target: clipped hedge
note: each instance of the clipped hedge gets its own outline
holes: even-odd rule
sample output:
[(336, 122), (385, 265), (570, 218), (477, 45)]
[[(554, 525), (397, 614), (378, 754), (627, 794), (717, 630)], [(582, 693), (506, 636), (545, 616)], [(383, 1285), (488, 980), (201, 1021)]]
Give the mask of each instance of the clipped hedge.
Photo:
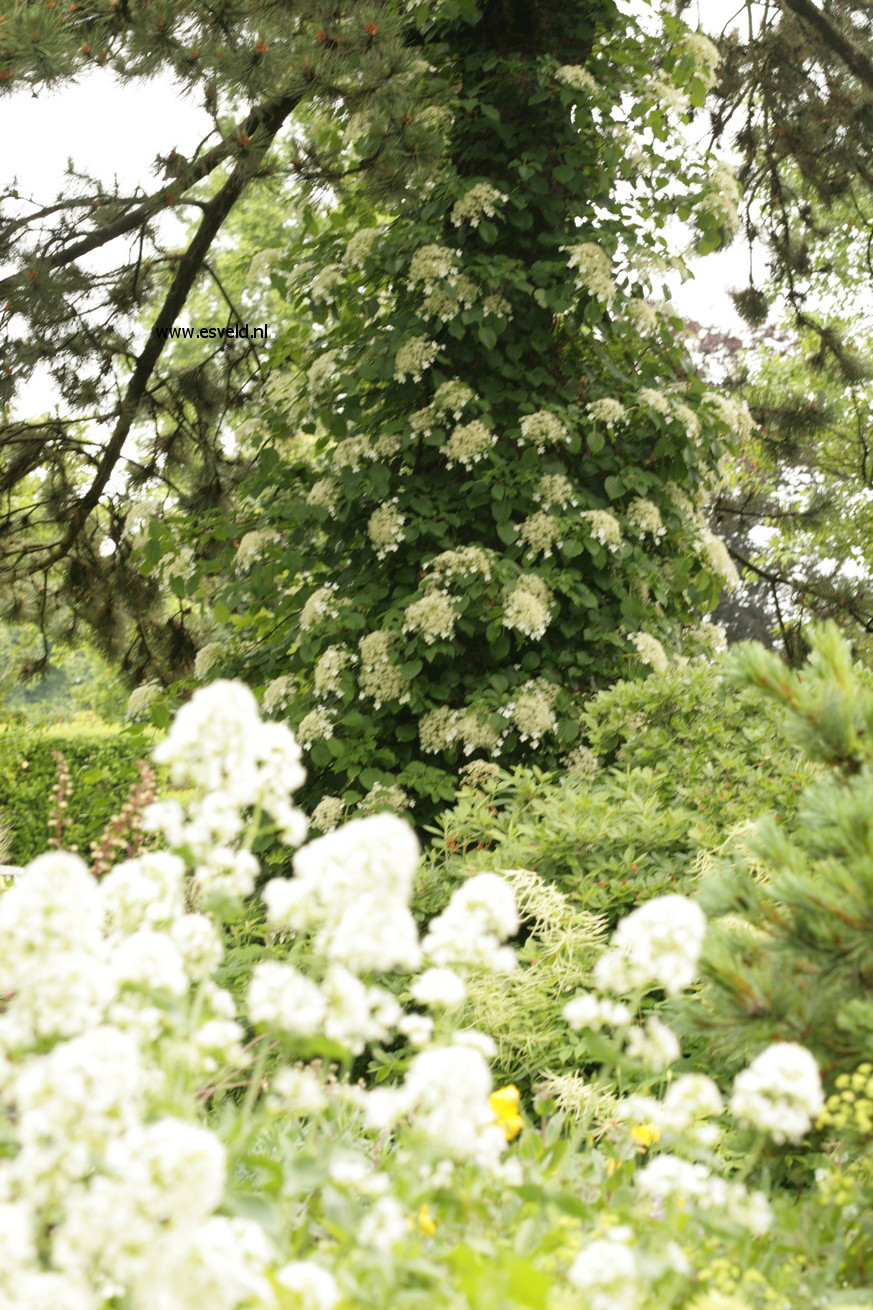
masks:
[(0, 725), (0, 822), (9, 828), (11, 843), (6, 859), (13, 865), (23, 865), (46, 849), (51, 793), (57, 779), (57, 764), (52, 752), (60, 752), (68, 762), (72, 786), (66, 813), (65, 848), (78, 850), (87, 858), (91, 843), (100, 837), (108, 820), (119, 811), (132, 785), (139, 779), (135, 761), (143, 755), (141, 742), (135, 743), (130, 734), (118, 727), (92, 722), (59, 725), (38, 730), (15, 724)]

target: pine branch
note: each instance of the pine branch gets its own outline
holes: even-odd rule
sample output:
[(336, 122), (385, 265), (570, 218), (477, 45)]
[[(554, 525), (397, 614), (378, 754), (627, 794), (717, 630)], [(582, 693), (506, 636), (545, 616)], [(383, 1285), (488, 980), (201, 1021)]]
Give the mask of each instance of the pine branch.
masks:
[[(245, 189), (252, 175), (252, 162), (247, 160), (238, 164), (225, 184), (209, 204), (192, 241), (182, 258), (160, 311), (153, 324), (146, 344), (138, 359), (120, 406), (116, 423), (91, 485), (72, 511), (68, 528), (61, 540), (51, 547), (39, 564), (44, 569), (67, 555), (83, 526), (94, 509), (119, 459), (151, 377), (166, 343), (168, 332), (182, 310), (216, 237), (234, 205)], [(260, 110), (259, 126), (261, 138), (257, 153), (263, 157), (284, 122), (298, 101), (297, 96), (288, 96), (273, 103), (269, 110)]]
[[(43, 271), (54, 271), (144, 225), (168, 205), (175, 203), (181, 193), (188, 190), (208, 176), (233, 153), (239, 151), (241, 142), (249, 139), (266, 129), (276, 119), (277, 124), (270, 133), (270, 141), (299, 101), (301, 96), (283, 93), (251, 111), (244, 121), (222, 142), (200, 157), (186, 163), (179, 170), (171, 183), (113, 222), (96, 228), (92, 233), (41, 262)], [(0, 293), (6, 293), (25, 281), (28, 275), (26, 271), (0, 280)]]
[(808, 0), (783, 0), (784, 4), (800, 18), (809, 24), (833, 51), (838, 55), (853, 74), (869, 87), (873, 89), (873, 62), (838, 30), (827, 16)]

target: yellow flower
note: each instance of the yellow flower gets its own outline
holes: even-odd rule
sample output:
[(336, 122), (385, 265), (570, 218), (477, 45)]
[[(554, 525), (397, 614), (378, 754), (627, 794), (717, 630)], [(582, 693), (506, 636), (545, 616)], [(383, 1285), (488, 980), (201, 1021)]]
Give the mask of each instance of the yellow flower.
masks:
[(507, 1141), (513, 1140), (522, 1130), (523, 1122), (519, 1112), (520, 1093), (515, 1085), (510, 1084), (493, 1092), (489, 1098), (489, 1105), (495, 1116), (495, 1122), (499, 1124), (503, 1131)]
[(655, 1124), (648, 1122), (633, 1127), (631, 1131), (631, 1135), (634, 1141), (644, 1150), (659, 1140), (661, 1135), (660, 1130)]
[(437, 1225), (430, 1212), (426, 1203), (422, 1205), (414, 1216), (409, 1217), (408, 1224), (410, 1228), (425, 1236), (432, 1236), (436, 1231)]

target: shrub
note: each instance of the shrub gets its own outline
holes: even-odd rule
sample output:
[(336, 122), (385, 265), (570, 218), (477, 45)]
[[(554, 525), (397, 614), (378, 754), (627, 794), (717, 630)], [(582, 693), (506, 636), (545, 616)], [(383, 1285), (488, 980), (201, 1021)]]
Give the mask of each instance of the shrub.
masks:
[(588, 747), (577, 753), (575, 768), (561, 776), (529, 768), (483, 776), (481, 788), (467, 787), (454, 807), (442, 815), (419, 882), (418, 900), (423, 912), (433, 912), (467, 870), (486, 867), (529, 868), (559, 887), (577, 907), (604, 913), (611, 923), (641, 899), (690, 887), (703, 856), (718, 849), (730, 831), (776, 804), (790, 824), (801, 786), (814, 775), (816, 766), (803, 758), (781, 733), (778, 710), (724, 682), (722, 661), (615, 685), (591, 700), (584, 719)]
[(93, 720), (36, 730), (13, 724), (0, 725), (0, 816), (10, 830), (9, 863), (22, 866), (45, 848), (48, 835), (51, 794), (57, 780), (56, 751), (65, 757), (71, 773), (71, 790), (66, 811), (65, 843), (87, 855), (90, 847), (101, 835), (109, 819), (120, 810), (132, 785), (139, 780), (135, 762), (139, 752), (125, 732)]
[[(579, 926), (600, 924), (601, 933), (635, 905), (660, 895), (693, 889), (702, 863), (725, 842), (727, 834), (772, 804), (780, 803), (786, 824), (792, 823), (799, 789), (816, 771), (781, 734), (778, 710), (724, 682), (721, 664), (692, 666), (641, 682), (621, 683), (594, 698), (585, 716), (589, 752), (577, 754), (578, 768), (562, 778), (533, 769), (482, 775), (480, 788), (467, 788), (441, 821), (417, 878), (415, 908), (422, 921), (440, 910), (454, 888), (471, 873), (490, 869), (531, 872), (542, 886), (562, 893), (544, 941), (537, 933), (523, 946), (520, 975), (497, 995), (469, 996), (467, 1018), (495, 1035), (502, 1075), (524, 1066), (526, 1087), (546, 1076), (572, 1074), (584, 1060), (585, 1051), (559, 1020), (559, 999), (568, 982), (569, 956), (575, 972), (569, 983), (583, 983), (594, 955)], [(565, 927), (575, 915), (574, 933)]]

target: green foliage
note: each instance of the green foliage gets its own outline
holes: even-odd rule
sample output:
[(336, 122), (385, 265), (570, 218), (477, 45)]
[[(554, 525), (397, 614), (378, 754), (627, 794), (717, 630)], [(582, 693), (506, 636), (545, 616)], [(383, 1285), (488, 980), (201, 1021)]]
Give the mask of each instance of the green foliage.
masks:
[(31, 625), (10, 625), (0, 623), (0, 715), (23, 720), (34, 725), (69, 719), (82, 712), (91, 712), (108, 723), (122, 718), (127, 692), (111, 667), (88, 646), (49, 648), (47, 653), (36, 628)]
[[(798, 792), (817, 772), (784, 739), (778, 710), (724, 682), (722, 660), (713, 665), (700, 663), (640, 682), (622, 682), (594, 697), (584, 717), (591, 756), (563, 778), (533, 768), (496, 773), (478, 789), (465, 788), (452, 809), (442, 815), (416, 882), (415, 911), (423, 922), (441, 909), (455, 887), (474, 871), (525, 871), (545, 904), (550, 890), (555, 898), (550, 914), (533, 914), (537, 928), (527, 927), (519, 974), (500, 987), (472, 993), (468, 1019), (496, 1036), (501, 1076), (532, 1087), (545, 1076), (571, 1077), (588, 1060), (584, 1041), (571, 1033), (559, 1016), (569, 989), (588, 985), (590, 967), (603, 932), (641, 901), (672, 892), (691, 893), (700, 870), (724, 844), (730, 833), (778, 803), (786, 828), (795, 826)], [(510, 881), (524, 885), (522, 874), (509, 872)]]
[(0, 727), (0, 815), (10, 831), (9, 863), (23, 865), (46, 849), (49, 828), (50, 794), (57, 780), (57, 765), (52, 752), (61, 752), (71, 769), (72, 790), (65, 816), (65, 842), (67, 849), (77, 849), (87, 860), (91, 844), (99, 838), (108, 822), (121, 808), (132, 785), (139, 779), (134, 762), (138, 756), (127, 735), (115, 728), (87, 721), (36, 730), (11, 724)]
[(799, 789), (816, 771), (782, 740), (778, 711), (761, 707), (750, 693), (739, 694), (722, 679), (723, 661), (710, 665), (699, 663), (639, 682), (621, 682), (592, 699), (583, 717), (590, 757), (579, 752), (577, 768), (563, 777), (526, 769), (500, 774), (492, 786), (463, 792), (457, 806), (442, 816), (427, 868), (426, 904), (440, 900), (467, 868), (528, 867), (571, 897), (575, 906), (607, 915), (612, 923), (638, 901), (672, 891), (687, 892), (702, 857), (719, 849), (729, 832), (777, 803), (789, 822)]
[(828, 1077), (873, 1056), (873, 692), (869, 678), (853, 665), (850, 650), (834, 624), (827, 624), (809, 632), (812, 655), (801, 673), (787, 669), (776, 657), (755, 645), (739, 647), (732, 663), (735, 681), (783, 708), (792, 739), (825, 768), (805, 789), (790, 830), (770, 814), (729, 846), (700, 885), (700, 902), (711, 920), (701, 964), (704, 982), (699, 996), (682, 1013), (690, 1031), (702, 1033), (720, 1066), (731, 1070), (771, 1040), (796, 1040), (811, 1049)]

